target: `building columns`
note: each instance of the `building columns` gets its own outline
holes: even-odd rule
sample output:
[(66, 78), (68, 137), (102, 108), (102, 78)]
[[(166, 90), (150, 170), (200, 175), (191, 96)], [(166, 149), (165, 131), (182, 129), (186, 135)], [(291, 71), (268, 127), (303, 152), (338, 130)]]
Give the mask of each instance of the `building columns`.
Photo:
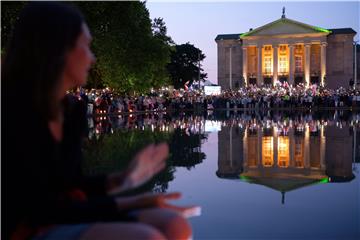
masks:
[(305, 44), (305, 67), (304, 71), (305, 75), (305, 84), (307, 87), (310, 86), (310, 58), (311, 44)]
[(307, 124), (305, 127), (305, 132), (304, 155), (304, 167), (305, 169), (309, 169), (310, 167), (310, 132), (309, 127)]
[(263, 83), (262, 74), (262, 45), (258, 45), (258, 58), (257, 75), (257, 83), (260, 87)]
[(326, 152), (326, 137), (324, 133), (324, 126), (321, 126), (320, 145), (320, 162), (321, 166), (320, 164), (322, 170), (326, 170), (325, 156)]
[(273, 47), (273, 85), (275, 85), (275, 84), (278, 80), (278, 46), (276, 45), (274, 46)]
[(244, 131), (243, 146), (243, 156), (244, 162), (246, 162), (247, 164), (248, 154), (248, 141), (247, 134), (247, 130), (246, 127)]
[(290, 54), (289, 55), (289, 83), (290, 85), (294, 85), (294, 78), (295, 66), (294, 49), (294, 45), (289, 45)]
[(323, 42), (325, 43), (321, 43), (321, 86), (324, 86), (325, 82), (326, 70), (326, 49), (327, 43)]
[(262, 149), (263, 145), (262, 147), (263, 132), (262, 131), (258, 131), (258, 147), (259, 145), (258, 149), (258, 153), (257, 157), (258, 155), (257, 159), (258, 159), (257, 165), (258, 167), (261, 166), (261, 167), (263, 166), (262, 153), (263, 152)]
[(274, 128), (273, 139), (273, 164), (274, 162), (273, 166), (275, 167), (278, 167), (278, 133), (277, 128)]
[(242, 50), (243, 48), (243, 77), (245, 82), (245, 86), (249, 85), (248, 84), (247, 71), (247, 47), (243, 47)]
[(291, 128), (289, 131), (288, 137), (289, 139), (289, 167), (295, 167), (295, 159), (294, 155), (295, 147), (295, 143), (294, 128)]
[(230, 54), (229, 59), (230, 57), (229, 62), (229, 89), (232, 90), (232, 46), (230, 46), (229, 53), (230, 53), (229, 56)]

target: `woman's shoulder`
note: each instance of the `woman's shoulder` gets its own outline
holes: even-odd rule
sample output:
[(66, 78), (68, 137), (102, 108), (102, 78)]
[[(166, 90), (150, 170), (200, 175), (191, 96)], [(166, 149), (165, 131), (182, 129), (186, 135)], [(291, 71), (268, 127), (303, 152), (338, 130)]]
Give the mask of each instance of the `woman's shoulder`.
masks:
[(87, 107), (85, 101), (78, 97), (71, 94), (67, 94), (64, 99), (62, 103), (63, 105), (65, 117), (66, 115), (70, 115), (73, 117), (80, 117), (86, 115), (86, 109)]
[(87, 118), (86, 114), (87, 112), (87, 106), (85, 102), (77, 97), (72, 95), (67, 95), (63, 101), (64, 119), (64, 130), (65, 134), (68, 134), (72, 135), (74, 134), (78, 135), (82, 135), (84, 134), (86, 130)]

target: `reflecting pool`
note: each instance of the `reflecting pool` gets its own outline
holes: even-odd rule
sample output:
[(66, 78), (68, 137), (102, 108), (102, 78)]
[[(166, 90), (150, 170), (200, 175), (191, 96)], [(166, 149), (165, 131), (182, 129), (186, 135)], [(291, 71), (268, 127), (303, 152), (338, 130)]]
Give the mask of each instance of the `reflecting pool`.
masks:
[(150, 142), (168, 141), (170, 147), (170, 155), (167, 168), (139, 191), (151, 190), (161, 192), (181, 191), (184, 197), (175, 203), (182, 204), (197, 204), (202, 206), (202, 215), (191, 219), (196, 239), (360, 239), (360, 191), (359, 170), (360, 114), (346, 111), (311, 112), (251, 112), (208, 112), (203, 115), (191, 115), (183, 113), (169, 115), (165, 114), (118, 116), (89, 119), (89, 137), (84, 147), (86, 159), (83, 170), (88, 174), (98, 174), (120, 169), (126, 165), (128, 159), (140, 148)]

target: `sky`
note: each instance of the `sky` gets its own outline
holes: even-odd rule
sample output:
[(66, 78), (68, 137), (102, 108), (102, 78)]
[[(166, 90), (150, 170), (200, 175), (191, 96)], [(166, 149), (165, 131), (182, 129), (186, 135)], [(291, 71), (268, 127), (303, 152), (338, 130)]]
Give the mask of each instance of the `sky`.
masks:
[[(217, 84), (217, 47), (215, 39), (218, 34), (225, 34), (242, 33), (247, 32), (250, 28), (254, 29), (276, 20), (280, 18), (282, 14), (282, 8), (285, 7), (285, 14), (287, 18), (315, 26), (329, 29), (334, 28), (351, 28), (359, 33), (360, 17), (359, 19), (360, 5), (360, 1), (344, 2), (327, 1), (315, 2), (306, 1), (300, 2), (290, 1), (272, 2), (267, 1), (261, 2), (248, 2), (232, 0), (233, 1), (212, 1), (200, 0), (193, 2), (184, 0), (181, 2), (172, 2), (157, 0), (149, 1), (145, 4), (149, 10), (151, 19), (159, 17), (164, 18), (168, 31), (168, 35), (172, 37), (176, 44), (182, 44), (189, 42), (202, 50), (206, 57), (203, 63), (204, 72), (208, 73), (208, 79), (213, 83)], [(353, 40), (359, 40), (359, 34), (357, 34)]]

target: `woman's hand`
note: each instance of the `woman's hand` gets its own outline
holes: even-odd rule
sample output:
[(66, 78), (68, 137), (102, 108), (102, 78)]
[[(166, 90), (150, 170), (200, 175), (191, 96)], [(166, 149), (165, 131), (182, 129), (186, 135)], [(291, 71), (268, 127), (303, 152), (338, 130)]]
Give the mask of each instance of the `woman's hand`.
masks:
[(166, 159), (169, 153), (169, 149), (167, 143), (162, 143), (157, 145), (153, 144), (146, 147), (139, 152), (130, 163), (128, 168), (125, 173), (116, 173), (109, 175), (108, 180), (108, 184), (107, 188), (109, 194), (117, 194), (126, 190), (137, 187), (143, 184), (150, 179), (155, 175), (161, 171), (166, 165)]
[(149, 193), (141, 195), (130, 197), (120, 197), (115, 199), (116, 202), (119, 209), (120, 210), (138, 209), (139, 210), (147, 208), (164, 208), (174, 210), (183, 216), (187, 218), (195, 216), (199, 216), (201, 213), (201, 208), (198, 206), (177, 206), (169, 203), (166, 201), (179, 199), (181, 197), (181, 193), (177, 192), (172, 193)]

